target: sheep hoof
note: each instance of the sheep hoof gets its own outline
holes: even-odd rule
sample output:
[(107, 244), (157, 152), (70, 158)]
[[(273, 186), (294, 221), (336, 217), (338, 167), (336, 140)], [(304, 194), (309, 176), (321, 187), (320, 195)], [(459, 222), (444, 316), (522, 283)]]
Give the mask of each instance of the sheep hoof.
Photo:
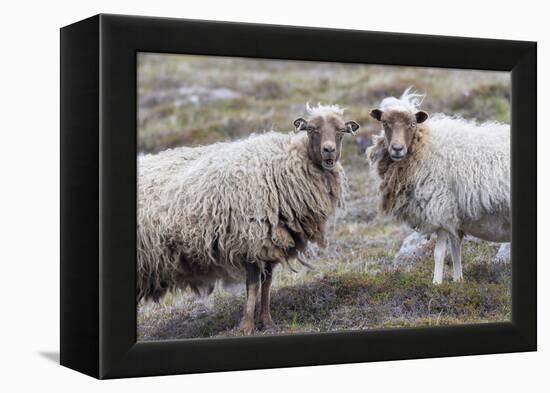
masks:
[(457, 277), (454, 277), (453, 280), (455, 282), (461, 282), (463, 281), (463, 277), (461, 276)]
[(244, 335), (251, 335), (254, 330), (254, 322), (252, 321), (244, 320), (240, 322), (239, 329), (240, 330), (242, 331)]

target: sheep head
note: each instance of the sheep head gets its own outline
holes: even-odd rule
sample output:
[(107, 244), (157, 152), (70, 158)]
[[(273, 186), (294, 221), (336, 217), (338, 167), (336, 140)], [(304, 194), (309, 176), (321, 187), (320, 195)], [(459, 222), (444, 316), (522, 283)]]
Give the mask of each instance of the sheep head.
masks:
[(403, 92), (401, 98), (388, 97), (383, 100), (379, 109), (373, 109), (370, 113), (371, 117), (381, 122), (384, 130), (384, 144), (390, 157), (394, 161), (400, 161), (406, 156), (414, 137), (418, 124), (422, 123), (428, 119), (428, 113), (418, 109), (425, 95), (413, 93), (411, 86)]
[(341, 151), (341, 145), (344, 134), (349, 133), (355, 135), (356, 130), (359, 128), (359, 124), (352, 120), (348, 121), (344, 121), (343, 117), (343, 110), (337, 106), (319, 106), (312, 108), (307, 104), (307, 111), (310, 117), (309, 121), (299, 117), (294, 121), (294, 125), (297, 131), (306, 131), (308, 136), (308, 155), (314, 164), (324, 169), (329, 171), (333, 170), (340, 157)]
[(422, 110), (415, 113), (405, 111), (393, 110), (383, 112), (379, 109), (373, 109), (370, 113), (371, 117), (381, 122), (384, 130), (384, 143), (390, 157), (394, 161), (400, 161), (405, 157), (408, 151), (419, 123), (423, 122), (428, 118), (428, 114)]

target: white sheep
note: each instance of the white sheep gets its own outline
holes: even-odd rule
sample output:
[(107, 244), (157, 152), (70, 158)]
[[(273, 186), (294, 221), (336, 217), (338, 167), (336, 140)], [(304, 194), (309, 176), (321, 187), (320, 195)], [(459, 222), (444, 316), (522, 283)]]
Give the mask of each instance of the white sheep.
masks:
[(314, 108), (308, 107), (309, 121), (299, 118), (294, 123), (297, 130), (306, 132), (284, 134), (273, 132), (250, 136), (242, 140), (196, 148), (179, 148), (140, 158), (138, 164), (138, 234), (137, 279), (138, 299), (147, 298), (158, 299), (170, 290), (189, 287), (199, 293), (211, 293), (216, 281), (229, 282), (246, 278), (247, 298), (240, 327), (247, 335), (253, 331), (256, 302), (261, 288), (261, 304), (260, 319), (264, 326), (272, 325), (270, 309), (270, 288), (274, 266), (300, 257), (309, 241), (324, 245), (325, 224), (337, 207), (342, 205), (345, 180), (343, 169), (339, 162), (342, 137), (346, 133), (355, 133), (359, 125), (355, 122), (342, 120), (343, 110), (335, 106), (319, 106)]
[(438, 114), (428, 118), (428, 114), (418, 109), (423, 97), (407, 89), (400, 98), (390, 97), (384, 99), (379, 109), (371, 110), (371, 116), (382, 123), (383, 127), (373, 146), (367, 150), (367, 156), (380, 183), (380, 209), (399, 220), (407, 223), (414, 229), (424, 234), (437, 233), (437, 240), (434, 253), (435, 263), (433, 283), (442, 283), (447, 240), (449, 244), (453, 263), (453, 280), (462, 281), (461, 244), (464, 235), (469, 234), (488, 241), (509, 242), (511, 235), (510, 184), (510, 125), (493, 122), (479, 124), (465, 119)]

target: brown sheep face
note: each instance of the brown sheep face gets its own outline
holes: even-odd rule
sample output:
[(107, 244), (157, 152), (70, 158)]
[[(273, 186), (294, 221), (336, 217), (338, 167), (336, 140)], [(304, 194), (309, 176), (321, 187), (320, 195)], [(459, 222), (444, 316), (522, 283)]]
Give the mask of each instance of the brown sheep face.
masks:
[(307, 121), (300, 117), (294, 121), (294, 125), (297, 131), (306, 131), (308, 135), (308, 154), (313, 163), (325, 170), (332, 171), (340, 158), (342, 138), (345, 133), (355, 134), (355, 131), (359, 128), (359, 124), (352, 120), (345, 122), (340, 116), (333, 114), (328, 114), (321, 116), (317, 116)]
[(428, 114), (423, 111), (419, 111), (415, 114), (410, 112), (396, 110), (382, 111), (378, 109), (373, 109), (370, 113), (371, 117), (381, 122), (384, 130), (385, 139), (384, 143), (390, 157), (393, 161), (399, 161), (404, 158), (409, 150), (412, 140), (417, 128), (417, 124), (422, 123), (428, 118)]

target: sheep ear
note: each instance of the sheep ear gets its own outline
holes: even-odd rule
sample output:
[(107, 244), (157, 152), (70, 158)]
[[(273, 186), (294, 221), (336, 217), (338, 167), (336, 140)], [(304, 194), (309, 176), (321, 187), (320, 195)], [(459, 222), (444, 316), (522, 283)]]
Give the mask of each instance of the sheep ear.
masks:
[(383, 112), (381, 110), (377, 109), (373, 109), (370, 113), (370, 116), (375, 119), (379, 121), (381, 121), (381, 119)]
[(415, 115), (417, 123), (422, 123), (426, 120), (427, 120), (429, 116), (428, 115), (427, 113), (423, 111), (420, 111), (415, 114)]
[(345, 123), (347, 130), (347, 132), (352, 133), (350, 134), (355, 135), (356, 130), (361, 126), (356, 122), (352, 120)]
[(295, 119), (293, 123), (297, 131), (301, 131), (306, 130), (307, 126), (307, 121), (302, 118)]

